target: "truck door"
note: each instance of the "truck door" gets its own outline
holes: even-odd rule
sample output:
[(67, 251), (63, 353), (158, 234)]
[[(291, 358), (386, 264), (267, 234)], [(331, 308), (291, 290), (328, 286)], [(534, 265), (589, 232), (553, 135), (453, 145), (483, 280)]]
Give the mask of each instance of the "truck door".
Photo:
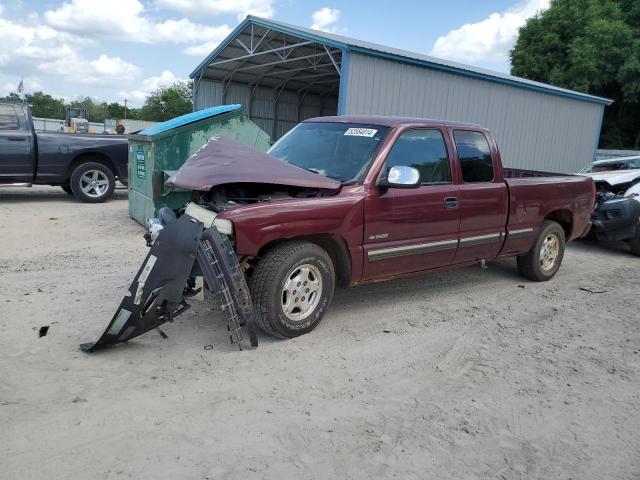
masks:
[(25, 117), (17, 114), (20, 107), (9, 104), (4, 104), (0, 103), (0, 182), (27, 181), (32, 181), (34, 164), (32, 155), (31, 134), (31, 128), (26, 123)]
[(453, 129), (451, 133), (457, 156), (460, 170), (460, 241), (454, 263), (462, 263), (485, 259), (495, 258), (499, 252), (504, 239), (508, 210), (508, 190), (503, 178), (501, 166), (495, 145), (493, 151), (486, 135), (480, 131)]
[(411, 166), (420, 172), (421, 184), (418, 188), (406, 189), (390, 188), (382, 189), (378, 187), (371, 192), (365, 201), (364, 249), (365, 253), (364, 279), (380, 278), (445, 266), (452, 263), (456, 250), (459, 225), (458, 187), (453, 180), (451, 164), (443, 131), (436, 128), (416, 128), (406, 130), (398, 136), (387, 156), (383, 170), (384, 174), (393, 166)]

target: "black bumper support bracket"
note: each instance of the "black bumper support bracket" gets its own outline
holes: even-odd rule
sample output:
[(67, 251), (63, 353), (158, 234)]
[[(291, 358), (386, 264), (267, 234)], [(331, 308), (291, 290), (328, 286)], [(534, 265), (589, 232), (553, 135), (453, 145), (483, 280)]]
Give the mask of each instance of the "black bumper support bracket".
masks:
[(98, 341), (79, 345), (86, 352), (93, 352), (113, 344), (127, 341), (156, 328), (160, 332), (159, 326), (170, 321), (190, 308), (184, 298), (185, 288), (194, 268), (196, 261), (210, 292), (221, 294), (223, 310), (227, 318), (227, 325), (231, 342), (241, 347), (242, 327), (246, 328), (252, 346), (256, 347), (258, 343), (254, 325), (254, 312), (247, 284), (232, 247), (227, 238), (214, 227), (205, 230), (202, 223), (186, 214), (167, 223), (152, 246), (129, 288), (129, 295), (124, 297), (106, 329)]

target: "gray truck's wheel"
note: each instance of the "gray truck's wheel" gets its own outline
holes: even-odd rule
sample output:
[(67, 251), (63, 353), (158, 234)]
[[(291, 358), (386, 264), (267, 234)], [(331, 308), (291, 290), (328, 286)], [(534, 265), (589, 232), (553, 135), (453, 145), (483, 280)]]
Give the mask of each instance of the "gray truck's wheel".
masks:
[(561, 265), (564, 253), (566, 240), (563, 228), (557, 222), (551, 221), (544, 221), (541, 226), (538, 238), (527, 254), (517, 257), (517, 264), (520, 274), (531, 280), (538, 281), (546, 281), (550, 279), (554, 276)]
[(291, 241), (279, 245), (268, 251), (258, 263), (252, 276), (250, 286), (255, 307), (258, 326), (267, 333), (280, 338), (292, 338), (306, 333), (314, 329), (321, 320), (332, 298), (335, 284), (335, 276), (333, 263), (327, 252), (313, 243), (304, 241)]
[(640, 225), (639, 223), (636, 227), (636, 231), (635, 236), (630, 239), (629, 241), (630, 249), (633, 254), (637, 256), (640, 256)]
[(113, 173), (109, 168), (102, 164), (95, 162), (87, 162), (76, 167), (71, 176), (70, 185), (74, 195), (79, 201), (90, 203), (100, 203), (105, 201), (112, 195), (115, 188), (115, 178)]

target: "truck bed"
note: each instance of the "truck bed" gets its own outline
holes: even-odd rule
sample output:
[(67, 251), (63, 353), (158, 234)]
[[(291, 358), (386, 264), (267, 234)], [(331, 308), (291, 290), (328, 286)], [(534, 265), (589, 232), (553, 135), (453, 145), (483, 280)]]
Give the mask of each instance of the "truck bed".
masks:
[(505, 179), (512, 178), (525, 178), (548, 177), (570, 177), (575, 175), (568, 174), (549, 172), (532, 170), (511, 168), (506, 168), (506, 166), (503, 170), (503, 175)]
[[(529, 229), (537, 229), (547, 216), (547, 212), (556, 212), (551, 219), (572, 226), (566, 230), (567, 240), (572, 240), (585, 234), (589, 227), (590, 217), (594, 202), (594, 184), (590, 178), (578, 175), (518, 169), (504, 168), (504, 179), (509, 191), (510, 202), (508, 220), (509, 230), (522, 231)], [(508, 255), (527, 247), (527, 241), (533, 241), (534, 235), (506, 243), (502, 253)]]

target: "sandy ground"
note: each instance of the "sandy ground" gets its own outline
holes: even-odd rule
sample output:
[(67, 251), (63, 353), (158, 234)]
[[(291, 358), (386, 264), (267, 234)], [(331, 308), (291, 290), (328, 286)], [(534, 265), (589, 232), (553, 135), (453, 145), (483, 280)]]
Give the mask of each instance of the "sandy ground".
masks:
[[(201, 303), (165, 329), (168, 340), (152, 332), (118, 348), (90, 356), (78, 350), (78, 343), (98, 339), (146, 253), (141, 228), (128, 218), (126, 191), (104, 205), (79, 204), (57, 188), (41, 187), (30, 189), (0, 189), (0, 463), (0, 478), (13, 479), (142, 479), (363, 478), (640, 479), (640, 342), (639, 315), (640, 261), (618, 246), (606, 248), (590, 243), (571, 244), (560, 272), (552, 282), (536, 284), (519, 278), (512, 260), (489, 265), (338, 292), (327, 317), (315, 331), (296, 340), (277, 341), (262, 335), (259, 349), (240, 352), (228, 344), (222, 317)], [(48, 336), (38, 338), (38, 328), (50, 325)], [(581, 286), (604, 290), (601, 294), (581, 290)]]

